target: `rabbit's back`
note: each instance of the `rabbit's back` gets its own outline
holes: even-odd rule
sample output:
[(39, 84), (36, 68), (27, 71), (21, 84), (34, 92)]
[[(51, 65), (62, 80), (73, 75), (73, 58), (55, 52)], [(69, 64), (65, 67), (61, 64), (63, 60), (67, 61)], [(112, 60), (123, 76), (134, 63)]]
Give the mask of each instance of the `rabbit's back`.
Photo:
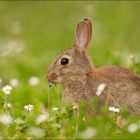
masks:
[[(103, 83), (106, 84), (106, 89), (107, 87), (106, 93), (105, 93), (101, 96), (105, 97), (103, 98), (105, 101), (108, 100), (108, 104), (114, 106), (123, 107), (121, 106), (127, 107), (129, 111), (134, 113), (135, 114), (140, 114), (140, 108), (139, 110), (140, 104), (140, 77), (136, 75), (128, 70), (127, 69), (115, 66), (107, 66), (95, 70), (93, 73), (93, 82), (92, 80), (94, 87), (93, 85), (94, 90), (97, 89), (95, 86), (97, 87), (101, 84)], [(110, 94), (109, 96), (106, 94)]]

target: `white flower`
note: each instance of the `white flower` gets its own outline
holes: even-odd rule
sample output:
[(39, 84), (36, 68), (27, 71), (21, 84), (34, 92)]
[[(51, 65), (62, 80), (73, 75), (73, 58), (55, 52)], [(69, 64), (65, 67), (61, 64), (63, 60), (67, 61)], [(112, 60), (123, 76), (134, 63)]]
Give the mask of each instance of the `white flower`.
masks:
[(120, 109), (118, 108), (113, 107), (109, 107), (109, 111), (116, 112), (120, 112)]
[(3, 87), (2, 90), (6, 95), (9, 95), (11, 93), (12, 87), (12, 86), (7, 85)]
[(120, 112), (120, 109), (118, 108), (114, 108), (114, 112)]
[(34, 76), (32, 77), (30, 77), (28, 82), (29, 82), (30, 85), (35, 86), (39, 84), (39, 78)]
[(4, 124), (5, 125), (11, 124), (13, 119), (12, 118), (10, 115), (4, 114), (0, 114), (0, 122)]
[(29, 112), (33, 110), (33, 105), (29, 104), (30, 105), (25, 105), (24, 108), (26, 110)]
[(32, 128), (28, 129), (28, 134), (34, 137), (41, 138), (45, 136), (45, 130), (41, 129), (42, 128), (30, 127)]
[(131, 133), (133, 133), (137, 131), (138, 127), (139, 126), (135, 123), (131, 123), (128, 127), (128, 131)]
[(99, 85), (95, 94), (98, 96), (100, 96), (105, 89), (106, 85), (104, 83)]
[(114, 111), (114, 107), (109, 107), (109, 111)]
[(81, 137), (84, 139), (89, 139), (93, 138), (96, 134), (97, 132), (95, 128), (89, 127), (83, 132), (82, 131)]
[(58, 107), (53, 107), (53, 111), (58, 111)]
[(39, 124), (46, 121), (47, 119), (48, 121), (49, 115), (48, 113), (44, 113), (40, 115), (39, 115), (36, 120), (36, 123)]
[(7, 108), (11, 108), (12, 107), (11, 103), (4, 103), (4, 106), (2, 107)]
[(10, 81), (10, 85), (15, 87), (16, 86), (18, 85), (19, 81), (16, 79), (11, 79)]

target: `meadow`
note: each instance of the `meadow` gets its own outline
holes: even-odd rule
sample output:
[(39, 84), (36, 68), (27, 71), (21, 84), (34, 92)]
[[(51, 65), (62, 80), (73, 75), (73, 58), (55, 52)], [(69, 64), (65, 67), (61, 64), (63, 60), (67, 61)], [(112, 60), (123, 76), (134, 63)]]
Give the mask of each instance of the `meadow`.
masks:
[[(76, 24), (82, 19), (89, 16), (93, 22), (93, 35), (92, 40), (89, 46), (89, 53), (93, 60), (95, 67), (99, 67), (105, 65), (116, 65), (128, 68), (130, 70), (140, 75), (140, 19), (139, 15), (140, 11), (140, 1), (133, 1), (83, 1), (10, 1), (0, 1), (0, 139), (33, 139), (37, 138), (60, 139), (76, 138), (83, 139), (105, 139), (122, 138), (131, 139), (140, 138), (140, 116), (132, 116), (125, 111), (115, 112), (110, 112), (107, 107), (103, 109), (103, 115), (96, 115), (92, 117), (87, 113), (86, 103), (80, 103), (80, 106), (76, 105), (64, 105), (62, 98), (62, 90), (61, 85), (54, 86), (50, 88), (47, 81), (46, 74), (49, 66), (58, 54), (71, 46), (74, 40), (74, 35)], [(119, 116), (124, 116), (122, 121)], [(95, 107), (97, 106), (96, 101), (94, 101)]]

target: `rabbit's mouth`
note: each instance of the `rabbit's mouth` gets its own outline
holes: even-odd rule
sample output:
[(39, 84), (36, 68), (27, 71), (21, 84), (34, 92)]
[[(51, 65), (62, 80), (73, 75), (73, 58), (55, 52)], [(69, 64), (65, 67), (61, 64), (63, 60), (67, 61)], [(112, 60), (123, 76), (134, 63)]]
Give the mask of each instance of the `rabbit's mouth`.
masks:
[(53, 87), (51, 86), (58, 84), (56, 82), (49, 80), (48, 79), (49, 87)]
[(57, 75), (53, 72), (49, 72), (47, 75), (48, 83), (50, 88), (52, 85), (56, 85), (57, 83), (56, 79), (57, 81)]
[(63, 78), (61, 77), (65, 74), (57, 74), (53, 72), (51, 72), (47, 74), (47, 77), (50, 88), (52, 85), (56, 85), (57, 83), (61, 83)]

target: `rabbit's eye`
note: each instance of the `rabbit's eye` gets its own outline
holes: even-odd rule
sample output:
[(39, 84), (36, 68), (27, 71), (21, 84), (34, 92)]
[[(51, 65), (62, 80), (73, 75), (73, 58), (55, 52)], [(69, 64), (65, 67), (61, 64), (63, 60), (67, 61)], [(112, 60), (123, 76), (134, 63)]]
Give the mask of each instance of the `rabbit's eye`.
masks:
[(69, 59), (67, 58), (62, 58), (61, 61), (61, 65), (67, 65), (69, 63)]

